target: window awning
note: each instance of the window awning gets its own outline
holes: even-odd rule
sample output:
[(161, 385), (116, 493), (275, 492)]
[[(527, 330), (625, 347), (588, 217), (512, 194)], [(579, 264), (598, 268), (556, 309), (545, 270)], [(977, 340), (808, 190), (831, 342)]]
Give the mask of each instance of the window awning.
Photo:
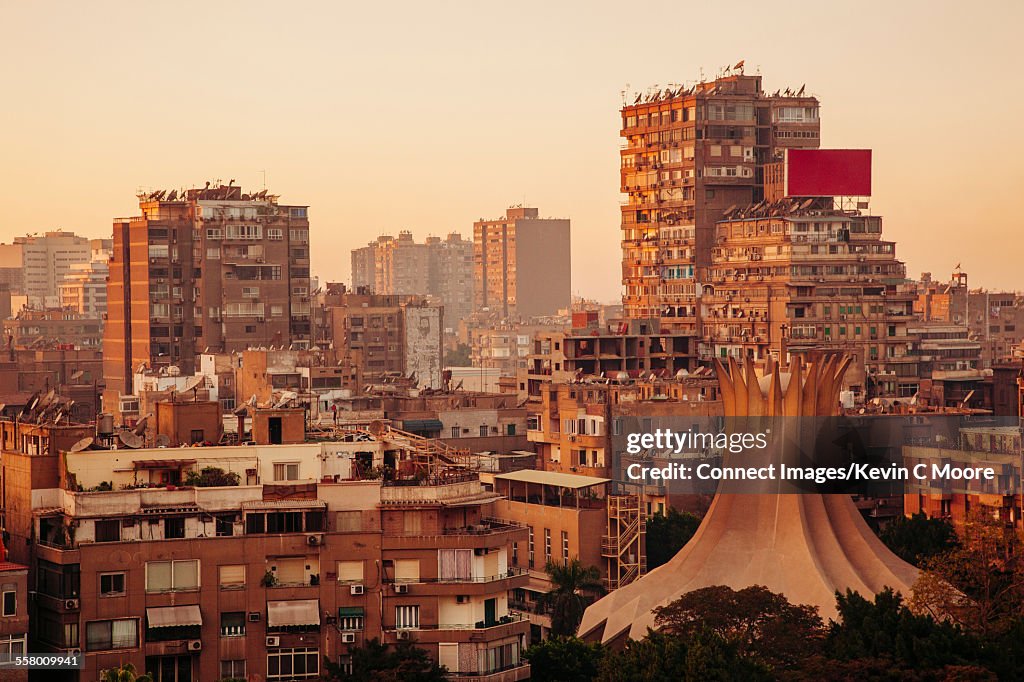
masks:
[(159, 607), (145, 609), (148, 627), (153, 628), (190, 626), (202, 625), (202, 619), (199, 605), (187, 605), (185, 606)]
[(338, 614), (340, 618), (351, 617), (364, 617), (364, 608), (356, 606), (343, 606), (338, 608)]
[(437, 419), (421, 419), (417, 420), (402, 420), (402, 429), (409, 432), (424, 431), (435, 431), (440, 432), (443, 428), (443, 423)]
[(319, 600), (311, 600), (277, 601), (268, 602), (268, 626), (273, 627), (320, 625)]

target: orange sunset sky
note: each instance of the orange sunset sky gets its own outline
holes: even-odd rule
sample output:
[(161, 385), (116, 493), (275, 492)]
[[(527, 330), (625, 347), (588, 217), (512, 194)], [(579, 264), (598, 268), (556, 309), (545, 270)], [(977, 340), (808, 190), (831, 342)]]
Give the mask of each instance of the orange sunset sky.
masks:
[(473, 221), (525, 200), (546, 215), (573, 219), (573, 291), (611, 301), (620, 294), (618, 136), (621, 90), (688, 83), (744, 58), (748, 74), (760, 68), (767, 90), (805, 85), (822, 101), (822, 146), (874, 148), (874, 213), (885, 216), (884, 229), (913, 277), (926, 270), (943, 279), (960, 262), (974, 286), (1024, 289), (1021, 211), (1024, 152), (1021, 38), (1024, 2), (872, 2), (405, 2), (401, 3), (117, 2), (0, 2), (0, 186), (3, 190), (0, 240), (59, 227), (90, 236), (109, 236), (112, 218), (137, 213), (136, 189), (191, 187), (218, 178), (248, 187), (266, 185), (286, 203), (309, 203), (315, 273), (323, 280), (349, 280), (349, 251), (382, 233), (471, 234)]

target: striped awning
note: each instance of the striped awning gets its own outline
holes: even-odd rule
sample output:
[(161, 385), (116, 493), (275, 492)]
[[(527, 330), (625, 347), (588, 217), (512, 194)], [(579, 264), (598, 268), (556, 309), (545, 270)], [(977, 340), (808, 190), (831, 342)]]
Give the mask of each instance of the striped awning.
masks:
[(202, 625), (202, 619), (199, 605), (187, 605), (184, 606), (146, 608), (147, 623), (149, 628), (176, 627)]

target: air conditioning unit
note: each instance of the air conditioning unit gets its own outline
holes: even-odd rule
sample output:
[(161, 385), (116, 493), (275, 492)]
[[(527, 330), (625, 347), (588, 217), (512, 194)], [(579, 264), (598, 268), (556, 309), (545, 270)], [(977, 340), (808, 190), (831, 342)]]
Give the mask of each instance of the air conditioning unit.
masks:
[(80, 607), (80, 599), (66, 599), (63, 607), (67, 610), (78, 610)]
[(261, 619), (261, 612), (249, 612), (247, 618), (249, 622), (259, 622)]
[(202, 650), (202, 640), (189, 640), (187, 644), (187, 648), (189, 651), (196, 652)]
[(457, 604), (465, 604), (470, 602), (470, 595), (457, 595), (456, 600)]
[(266, 636), (266, 647), (276, 647), (280, 646), (280, 637), (276, 636)]
[(400, 641), (406, 641), (411, 639), (411, 632), (407, 630), (399, 630), (396, 634), (397, 639)]
[(394, 586), (394, 592), (397, 594), (409, 594), (409, 585), (402, 583), (396, 583)]
[(319, 546), (323, 544), (323, 537), (319, 535), (308, 535), (307, 538), (307, 544), (310, 546)]
[(342, 643), (356, 643), (356, 633), (352, 632), (343, 632), (341, 635), (341, 639)]
[(354, 596), (364, 595), (365, 589), (363, 585), (359, 584), (355, 584), (350, 586), (350, 594)]

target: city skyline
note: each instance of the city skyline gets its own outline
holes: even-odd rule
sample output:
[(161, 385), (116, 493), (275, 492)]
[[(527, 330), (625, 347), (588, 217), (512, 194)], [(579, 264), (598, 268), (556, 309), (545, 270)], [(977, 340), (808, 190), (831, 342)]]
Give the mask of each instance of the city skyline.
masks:
[[(266, 186), (288, 203), (309, 204), (314, 274), (325, 280), (350, 281), (349, 252), (382, 234), (411, 229), (417, 239), (456, 231), (468, 237), (474, 220), (498, 217), (496, 208), (523, 203), (573, 220), (573, 293), (610, 301), (619, 297), (618, 133), (622, 91), (693, 81), (744, 58), (748, 74), (761, 70), (767, 90), (805, 85), (822, 104), (822, 148), (861, 147), (875, 149), (874, 215), (882, 215), (912, 278), (926, 270), (942, 280), (960, 262), (974, 286), (1019, 290), (1012, 247), (1017, 225), (1001, 216), (1024, 172), (1014, 163), (1020, 144), (1017, 136), (984, 138), (984, 129), (1012, 129), (1012, 113), (1024, 96), (1002, 85), (1019, 62), (1009, 33), (1022, 9), (1001, 3), (1005, 21), (994, 22), (969, 7), (908, 3), (895, 6), (802, 6), (800, 11), (727, 26), (710, 6), (683, 11), (666, 4), (649, 7), (657, 29), (623, 28), (622, 11), (608, 4), (585, 16), (579, 4), (511, 11), (496, 7), (411, 6), (397, 15), (366, 7), (298, 9), (286, 23), (254, 6), (205, 8), (201, 16), (116, 4), (101, 13), (70, 5), (45, 18), (36, 7), (8, 5), (3, 48), (9, 97), (2, 137), (6, 160), (0, 175), (10, 197), (0, 239), (60, 228), (90, 237), (109, 237), (114, 217), (133, 214), (137, 187), (186, 187), (219, 177), (252, 189)], [(979, 129), (980, 109), (954, 101), (957, 92), (999, 93)], [(208, 34), (186, 52), (175, 49), (184, 30)], [(687, 31), (687, 26), (721, 27), (723, 31)], [(947, 49), (948, 35), (960, 35), (956, 50)]]

